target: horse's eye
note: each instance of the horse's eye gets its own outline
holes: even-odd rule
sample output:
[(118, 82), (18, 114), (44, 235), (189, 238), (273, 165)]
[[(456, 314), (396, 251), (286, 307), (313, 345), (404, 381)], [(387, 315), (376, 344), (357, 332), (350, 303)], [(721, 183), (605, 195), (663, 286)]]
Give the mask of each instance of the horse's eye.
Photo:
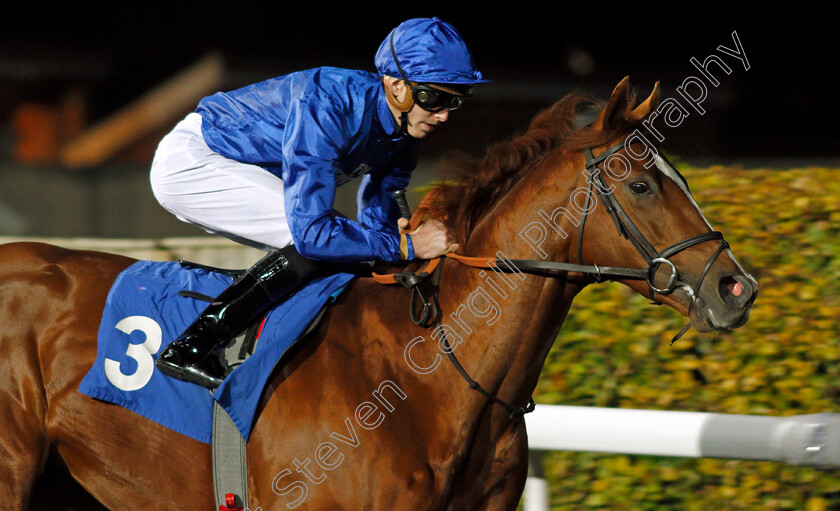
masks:
[(630, 190), (635, 194), (640, 195), (646, 193), (650, 190), (649, 189), (646, 183), (642, 182), (635, 182), (630, 185)]

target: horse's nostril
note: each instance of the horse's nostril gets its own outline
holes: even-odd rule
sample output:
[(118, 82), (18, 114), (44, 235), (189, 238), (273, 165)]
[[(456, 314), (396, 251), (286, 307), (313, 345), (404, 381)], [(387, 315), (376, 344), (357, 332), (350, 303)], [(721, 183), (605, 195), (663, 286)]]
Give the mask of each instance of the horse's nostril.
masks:
[(719, 282), (719, 295), (727, 306), (737, 307), (743, 305), (749, 298), (751, 291), (748, 283), (744, 279), (740, 279), (736, 276), (723, 277)]
[(730, 294), (737, 297), (743, 293), (744, 288), (743, 284), (742, 284), (734, 279), (729, 279), (731, 281), (726, 283), (726, 287)]

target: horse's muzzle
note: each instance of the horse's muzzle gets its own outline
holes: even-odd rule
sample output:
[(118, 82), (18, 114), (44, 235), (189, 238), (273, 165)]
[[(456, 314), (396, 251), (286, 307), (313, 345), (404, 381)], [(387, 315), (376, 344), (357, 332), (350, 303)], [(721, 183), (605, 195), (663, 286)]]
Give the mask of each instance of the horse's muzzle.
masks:
[(721, 276), (712, 289), (706, 289), (707, 293), (712, 290), (712, 296), (703, 293), (695, 297), (696, 302), (692, 310), (692, 323), (697, 330), (702, 332), (728, 330), (738, 328), (747, 323), (751, 307), (758, 295), (759, 287), (757, 282), (752, 276), (743, 274)]

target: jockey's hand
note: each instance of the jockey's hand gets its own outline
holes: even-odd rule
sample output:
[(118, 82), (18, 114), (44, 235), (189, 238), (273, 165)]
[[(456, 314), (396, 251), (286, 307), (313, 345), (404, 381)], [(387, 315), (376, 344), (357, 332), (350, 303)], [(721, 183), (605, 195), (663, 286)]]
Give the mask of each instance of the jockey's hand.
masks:
[[(432, 259), (440, 256), (448, 252), (457, 251), (459, 247), (444, 224), (438, 220), (433, 219), (423, 223), (414, 231), (410, 233), (412, 243), (415, 257), (419, 259)], [(407, 229), (409, 226), (409, 221), (403, 217), (398, 220), (398, 225), (400, 229)]]

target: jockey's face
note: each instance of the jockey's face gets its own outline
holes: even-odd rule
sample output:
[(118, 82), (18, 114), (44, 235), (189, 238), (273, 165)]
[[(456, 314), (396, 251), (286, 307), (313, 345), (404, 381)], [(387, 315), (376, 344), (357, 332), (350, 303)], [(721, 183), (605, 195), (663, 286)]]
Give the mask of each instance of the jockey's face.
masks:
[(423, 138), (433, 131), (442, 123), (448, 121), (449, 109), (444, 109), (437, 112), (429, 112), (419, 107), (415, 104), (408, 113), (408, 134), (415, 138)]
[[(434, 112), (427, 111), (414, 104), (408, 112), (407, 117), (407, 131), (409, 135), (415, 138), (424, 138), (430, 133), (439, 127), (440, 124), (446, 122), (449, 116), (449, 109), (444, 109)], [(392, 99), (399, 103), (403, 103), (406, 99), (407, 95), (411, 96), (411, 90), (402, 80), (386, 77), (386, 93), (392, 95)], [(389, 100), (389, 107), (398, 125), (401, 121), (401, 113)]]

